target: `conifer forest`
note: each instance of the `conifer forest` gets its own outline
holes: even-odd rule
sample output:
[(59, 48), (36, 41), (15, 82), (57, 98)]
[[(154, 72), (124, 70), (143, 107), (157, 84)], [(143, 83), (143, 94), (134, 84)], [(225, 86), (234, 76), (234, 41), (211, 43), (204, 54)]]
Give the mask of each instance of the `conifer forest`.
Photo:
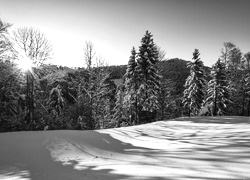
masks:
[[(131, 43), (131, 51), (127, 65), (109, 66), (106, 61), (96, 55), (94, 44), (89, 41), (81, 43), (84, 54), (83, 60), (84, 68), (73, 68), (45, 63), (53, 56), (53, 48), (48, 40), (42, 32), (31, 27), (18, 28), (12, 32), (10, 24), (0, 19), (0, 132), (67, 129), (82, 130), (91, 130), (130, 126), (185, 116), (250, 116), (250, 52), (244, 54), (238, 46), (229, 40), (221, 45), (221, 54), (212, 67), (205, 67), (200, 56), (199, 46), (190, 53), (193, 58), (189, 60), (176, 59), (165, 59), (166, 50), (161, 49), (154, 40), (153, 32), (146, 31), (141, 38), (140, 47), (134, 47)], [(27, 62), (31, 61), (31, 67)]]

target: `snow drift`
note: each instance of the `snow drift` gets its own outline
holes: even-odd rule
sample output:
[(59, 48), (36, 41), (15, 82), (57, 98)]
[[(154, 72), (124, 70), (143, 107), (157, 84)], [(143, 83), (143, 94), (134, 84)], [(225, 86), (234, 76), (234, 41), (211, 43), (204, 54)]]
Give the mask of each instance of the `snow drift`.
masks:
[(0, 179), (53, 180), (72, 180), (84, 179), (88, 180), (97, 179), (103, 180), (124, 179), (220, 179), (250, 179), (250, 119), (247, 117), (197, 117), (193, 118), (181, 118), (168, 121), (161, 121), (144, 125), (122, 128), (93, 131), (75, 131), (71, 130), (51, 131), (25, 132), (18, 132), (4, 133), (0, 134)]

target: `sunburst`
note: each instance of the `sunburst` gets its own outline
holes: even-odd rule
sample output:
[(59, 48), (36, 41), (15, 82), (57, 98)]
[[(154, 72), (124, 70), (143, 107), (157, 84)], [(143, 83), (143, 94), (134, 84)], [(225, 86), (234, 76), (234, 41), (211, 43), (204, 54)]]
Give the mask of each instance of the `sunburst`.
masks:
[(26, 72), (30, 72), (32, 71), (32, 67), (34, 67), (34, 65), (31, 59), (25, 56), (25, 57), (19, 59), (17, 63), (18, 63), (18, 67), (23, 71)]

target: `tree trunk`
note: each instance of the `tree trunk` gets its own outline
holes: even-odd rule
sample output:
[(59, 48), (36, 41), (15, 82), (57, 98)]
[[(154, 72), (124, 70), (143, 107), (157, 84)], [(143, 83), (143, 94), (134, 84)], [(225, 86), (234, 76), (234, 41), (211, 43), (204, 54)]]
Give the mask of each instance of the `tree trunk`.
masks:
[(30, 122), (30, 95), (29, 90), (30, 92), (29, 76), (30, 75), (26, 74), (26, 81), (27, 85), (26, 94), (26, 106), (27, 110), (26, 115), (26, 123), (29, 124)]
[(217, 116), (217, 110), (218, 112), (217, 107), (217, 97), (218, 99), (217, 94), (217, 90), (215, 87), (215, 93), (214, 102), (213, 115), (216, 116)]
[(242, 116), (246, 115), (245, 114), (245, 95), (243, 95), (242, 106)]
[(91, 93), (90, 101), (90, 105), (91, 113), (90, 118), (91, 116), (91, 130), (95, 129), (94, 128), (95, 121), (93, 115), (94, 117), (93, 108), (93, 100), (92, 95)]
[(30, 94), (31, 98), (30, 105), (31, 112), (30, 119), (32, 123), (34, 120), (34, 79), (31, 73), (31, 83), (30, 81), (31, 85), (31, 90)]
[(163, 120), (164, 119), (163, 115), (164, 117), (164, 102), (161, 108), (161, 119)]
[(139, 124), (138, 119), (138, 112), (137, 99), (137, 94), (136, 96), (135, 109), (135, 124)]
[(249, 98), (248, 105), (248, 116), (250, 116), (250, 100)]

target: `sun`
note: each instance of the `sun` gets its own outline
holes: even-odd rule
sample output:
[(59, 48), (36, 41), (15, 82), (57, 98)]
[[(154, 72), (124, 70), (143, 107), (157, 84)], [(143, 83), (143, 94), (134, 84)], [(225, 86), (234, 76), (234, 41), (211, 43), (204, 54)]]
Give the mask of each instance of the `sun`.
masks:
[(27, 57), (23, 58), (20, 58), (18, 61), (18, 66), (21, 70), (25, 72), (33, 70), (32, 69), (32, 68), (34, 65), (31, 59)]

